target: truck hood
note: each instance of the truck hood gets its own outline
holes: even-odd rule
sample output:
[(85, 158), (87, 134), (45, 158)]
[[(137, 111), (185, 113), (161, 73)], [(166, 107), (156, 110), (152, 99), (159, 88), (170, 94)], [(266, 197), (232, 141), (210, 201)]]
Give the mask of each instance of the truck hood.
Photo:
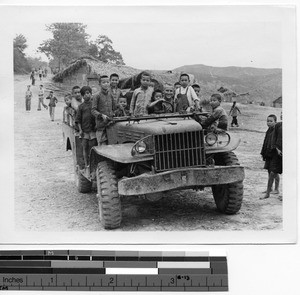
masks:
[(157, 118), (155, 119), (143, 120), (136, 122), (131, 121), (119, 122), (112, 124), (107, 129), (108, 144), (120, 144), (130, 142), (135, 142), (146, 136), (151, 135), (169, 134), (176, 133), (181, 133), (193, 131), (197, 131), (202, 130), (201, 125), (194, 120), (189, 118)]
[(191, 131), (198, 131), (202, 129), (201, 125), (192, 119), (186, 118), (185, 119), (181, 118), (170, 118), (166, 119), (162, 118), (162, 119), (153, 119), (137, 122), (130, 122), (132, 123), (124, 122), (119, 122), (115, 124), (112, 127), (117, 129), (121, 131), (132, 132), (144, 133), (146, 137), (146, 135), (153, 135), (173, 133), (179, 133)]

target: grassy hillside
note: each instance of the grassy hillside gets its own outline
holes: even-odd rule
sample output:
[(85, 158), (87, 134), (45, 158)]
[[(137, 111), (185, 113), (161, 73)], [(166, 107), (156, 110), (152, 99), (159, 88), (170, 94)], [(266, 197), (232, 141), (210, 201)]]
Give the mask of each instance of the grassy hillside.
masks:
[(202, 92), (205, 96), (215, 92), (217, 89), (222, 86), (232, 90), (237, 93), (242, 93), (249, 92), (249, 96), (247, 96), (240, 98), (240, 102), (251, 102), (258, 103), (263, 102), (267, 105), (271, 105), (275, 99), (282, 95), (282, 70), (277, 68), (271, 69), (244, 67), (212, 67), (199, 64), (200, 65), (187, 65), (174, 69), (174, 71), (185, 72), (193, 74), (196, 80), (202, 87)]

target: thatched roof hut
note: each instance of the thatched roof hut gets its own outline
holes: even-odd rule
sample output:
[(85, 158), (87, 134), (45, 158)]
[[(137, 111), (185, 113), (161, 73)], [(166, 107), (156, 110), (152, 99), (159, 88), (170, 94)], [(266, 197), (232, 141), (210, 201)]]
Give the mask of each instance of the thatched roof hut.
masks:
[(69, 66), (62, 71), (57, 74), (53, 77), (53, 81), (60, 83), (65, 83), (66, 80), (70, 80), (71, 77), (78, 75), (80, 73), (85, 75), (84, 79), (86, 82), (86, 75), (97, 74), (98, 76), (103, 75), (109, 75), (113, 73), (117, 73), (120, 77), (120, 79), (129, 77), (136, 74), (140, 72), (140, 70), (131, 67), (109, 63), (105, 63), (94, 58), (90, 56), (85, 56), (73, 61)]

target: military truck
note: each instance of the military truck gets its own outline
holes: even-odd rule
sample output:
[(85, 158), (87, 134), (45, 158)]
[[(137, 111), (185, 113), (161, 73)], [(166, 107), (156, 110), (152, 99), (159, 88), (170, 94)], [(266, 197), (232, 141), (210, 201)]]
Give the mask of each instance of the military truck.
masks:
[(167, 192), (175, 190), (191, 189), (202, 190), (206, 187), (211, 187), (217, 209), (223, 214), (235, 214), (240, 210), (243, 197), (243, 188), (244, 170), (233, 151), (238, 147), (240, 140), (224, 131), (212, 132), (203, 129), (201, 125), (192, 118), (196, 114), (190, 113), (181, 114), (177, 113), (149, 115), (142, 117), (131, 117), (113, 118), (112, 124), (107, 128), (108, 144), (92, 148), (90, 156), (90, 168), (87, 172), (84, 168), (81, 141), (73, 127), (65, 121), (63, 125), (63, 134), (66, 150), (72, 150), (77, 188), (80, 193), (88, 193), (92, 191), (93, 185), (97, 187), (97, 193), (100, 221), (105, 229), (114, 229), (120, 226), (122, 218), (121, 201), (128, 196), (143, 196), (152, 201), (160, 199)]

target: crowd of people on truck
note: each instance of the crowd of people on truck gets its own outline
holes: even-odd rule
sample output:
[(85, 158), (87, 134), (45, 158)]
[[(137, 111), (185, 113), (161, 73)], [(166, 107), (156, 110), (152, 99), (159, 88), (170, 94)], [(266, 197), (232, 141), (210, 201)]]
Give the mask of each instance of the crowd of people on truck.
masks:
[[(134, 90), (131, 97), (125, 94), (118, 88), (119, 80), (118, 74), (114, 73), (109, 76), (103, 75), (99, 78), (100, 90), (93, 94), (90, 86), (74, 86), (71, 93), (67, 93), (64, 98), (65, 104), (63, 115), (63, 122), (74, 128), (76, 133), (82, 140), (85, 169), (89, 170), (89, 156), (91, 148), (96, 145), (100, 146), (107, 144), (106, 128), (112, 123), (111, 118), (133, 116), (137, 117), (158, 114), (175, 112), (179, 113), (194, 112), (193, 118), (203, 127), (211, 131), (226, 131), (228, 127), (228, 115), (221, 105), (222, 97), (219, 93), (212, 94), (210, 99), (205, 99), (200, 96), (200, 85), (196, 84), (190, 85), (189, 75), (184, 73), (180, 75), (179, 81), (173, 85), (169, 84), (164, 85), (164, 89), (155, 89), (150, 73), (145, 71), (141, 75), (140, 86)], [(261, 152), (262, 157), (265, 162), (264, 168), (268, 170), (268, 180), (267, 189), (261, 199), (267, 199), (272, 194), (278, 194), (281, 201), (282, 197), (279, 193), (279, 176), (282, 172), (282, 122), (277, 122), (276, 115), (268, 115), (267, 120), (268, 129), (266, 133)], [(49, 99), (49, 112), (51, 120), (54, 121), (55, 107), (58, 101), (51, 90), (46, 99)], [(234, 101), (229, 113), (232, 117), (231, 127), (238, 126), (237, 117), (241, 112)], [(46, 110), (48, 107), (44, 102), (44, 87), (40, 84), (38, 94), (38, 112), (42, 105)], [(26, 112), (30, 112), (32, 93), (30, 89), (31, 85), (28, 85), (25, 95)], [(271, 189), (275, 181), (275, 190)], [(39, 71), (40, 80), (43, 73)], [(34, 86), (34, 76), (32, 80)]]
[(96, 93), (92, 94), (92, 89), (88, 86), (79, 87), (75, 85), (72, 89), (72, 94), (65, 95), (64, 122), (75, 128), (77, 134), (82, 138), (83, 152), (86, 167), (88, 170), (89, 156), (90, 150), (93, 146), (107, 144), (107, 139), (106, 128), (112, 122), (111, 117), (122, 117), (133, 116), (137, 117), (155, 114), (170, 113), (177, 112), (182, 113), (200, 111), (194, 114), (194, 119), (206, 128), (227, 130), (228, 120), (226, 112), (221, 106), (221, 94), (213, 94), (209, 100), (200, 98), (200, 86), (197, 84), (190, 85), (189, 75), (184, 73), (180, 75), (180, 80), (173, 85), (166, 84), (163, 90), (154, 88), (150, 73), (145, 71), (141, 75), (140, 86), (134, 90), (130, 99), (118, 88), (119, 81), (119, 77), (115, 72), (109, 76), (105, 75), (100, 76), (99, 80), (100, 90)]

